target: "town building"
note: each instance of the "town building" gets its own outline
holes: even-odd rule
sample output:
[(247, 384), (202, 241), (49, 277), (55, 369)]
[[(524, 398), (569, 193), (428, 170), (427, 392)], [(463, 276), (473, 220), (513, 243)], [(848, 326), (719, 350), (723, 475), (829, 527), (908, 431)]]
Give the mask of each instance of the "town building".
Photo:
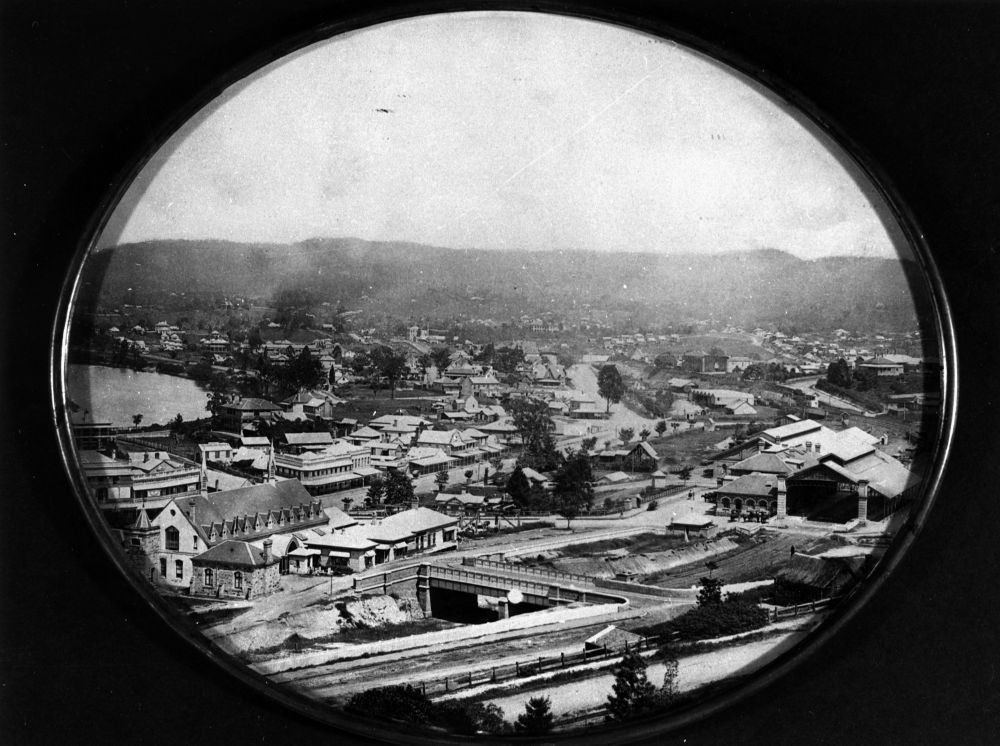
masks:
[(380, 473), (371, 465), (371, 449), (366, 445), (355, 445), (342, 440), (334, 442), (320, 450), (304, 450), (299, 453), (279, 453), (274, 456), (275, 473), (278, 477), (297, 480), (312, 496), (325, 494), (366, 484), (370, 478)]
[(279, 560), (271, 554), (271, 540), (264, 540), (262, 550), (245, 541), (227, 540), (192, 558), (192, 580), (190, 588), (191, 595), (208, 597), (251, 600), (271, 594), (278, 589), (280, 583)]
[(274, 414), (281, 411), (281, 407), (264, 399), (249, 397), (223, 404), (219, 409), (217, 417), (220, 429), (233, 433), (238, 436), (255, 432), (262, 419), (269, 418)]

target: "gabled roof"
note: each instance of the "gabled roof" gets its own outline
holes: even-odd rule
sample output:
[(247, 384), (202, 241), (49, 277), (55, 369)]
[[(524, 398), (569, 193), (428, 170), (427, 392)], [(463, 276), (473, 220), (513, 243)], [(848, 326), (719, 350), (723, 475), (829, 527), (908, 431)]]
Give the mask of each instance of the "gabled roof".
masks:
[(175, 501), (181, 509), (186, 510), (190, 499), (195, 501), (196, 515), (196, 523), (200, 526), (232, 519), (237, 516), (265, 514), (273, 510), (297, 507), (302, 504), (309, 505), (315, 500), (295, 478), (271, 483), (261, 484), (234, 490), (227, 490)]
[(461, 442), (462, 440), (461, 434), (454, 430), (442, 431), (428, 430), (424, 430), (417, 439), (418, 444), (449, 445), (454, 442), (456, 438)]
[(353, 432), (348, 436), (352, 438), (369, 439), (376, 439), (380, 438), (382, 434), (377, 430), (368, 426), (364, 426)]
[(803, 435), (810, 432), (818, 430), (823, 427), (821, 424), (809, 419), (806, 419), (762, 431), (760, 434), (774, 440)]
[(335, 531), (325, 535), (307, 538), (305, 543), (312, 548), (317, 546), (335, 549), (341, 549), (363, 551), (374, 548), (376, 541), (362, 536), (356, 529), (348, 532)]
[(654, 448), (646, 441), (638, 441), (630, 450), (630, 452), (639, 449), (643, 451), (653, 459), (657, 459), (658, 455)]
[(334, 529), (339, 529), (358, 524), (358, 521), (342, 510), (334, 506), (331, 506), (323, 509), (323, 513), (327, 516), (330, 527)]
[(753, 455), (734, 464), (730, 467), (731, 471), (767, 473), (770, 474), (790, 474), (795, 470), (781, 458), (777, 453), (769, 452), (762, 452)]
[(725, 483), (716, 490), (718, 494), (746, 497), (765, 497), (777, 493), (777, 476), (770, 474), (752, 473), (741, 477), (731, 482)]
[(259, 398), (248, 397), (236, 402), (223, 405), (223, 408), (234, 409), (241, 411), (278, 411), (282, 408), (267, 400)]
[(284, 433), (285, 441), (290, 445), (298, 446), (311, 445), (333, 445), (333, 436), (328, 432), (307, 432), (305, 433)]
[(277, 563), (280, 559), (272, 554), (270, 560), (266, 559), (265, 552), (245, 541), (231, 540), (226, 540), (193, 558), (192, 562), (196, 564), (213, 564), (252, 569)]
[(458, 519), (447, 516), (425, 507), (402, 511), (382, 520), (380, 524), (372, 524), (368, 527), (366, 535), (373, 540), (380, 541), (389, 541), (427, 531), (457, 524)]

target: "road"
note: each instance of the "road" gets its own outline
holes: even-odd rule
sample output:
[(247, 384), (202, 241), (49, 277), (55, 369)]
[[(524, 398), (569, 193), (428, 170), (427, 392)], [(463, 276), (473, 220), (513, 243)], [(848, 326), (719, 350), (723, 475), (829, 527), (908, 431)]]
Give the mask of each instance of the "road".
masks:
[[(610, 431), (616, 433), (622, 428), (632, 428), (637, 435), (641, 429), (646, 428), (653, 432), (660, 418), (646, 418), (634, 412), (622, 403), (610, 404), (610, 418), (599, 422), (607, 423)], [(598, 391), (597, 375), (591, 365), (579, 363), (572, 366), (567, 370), (567, 374), (571, 380), (574, 389), (591, 397), (599, 404), (605, 402)], [(691, 422), (683, 421), (678, 429), (686, 429), (692, 426)]]
[(785, 385), (818, 397), (820, 402), (829, 406), (856, 412), (865, 412), (863, 408), (845, 399), (833, 396), (814, 387), (820, 378), (816, 377), (787, 383)]
[[(796, 628), (756, 642), (683, 657), (678, 660), (678, 687), (680, 691), (687, 691), (736, 674), (748, 673), (761, 667), (802, 638), (808, 632)], [(552, 712), (557, 717), (594, 709), (605, 704), (614, 684), (614, 677), (610, 672), (585, 679), (553, 684), (543, 691), (525, 691), (507, 696), (498, 696), (489, 700), (503, 710), (505, 719), (514, 720), (524, 709), (529, 698), (542, 694), (549, 698)], [(662, 684), (665, 668), (663, 663), (652, 662), (647, 665), (647, 679), (657, 687)]]

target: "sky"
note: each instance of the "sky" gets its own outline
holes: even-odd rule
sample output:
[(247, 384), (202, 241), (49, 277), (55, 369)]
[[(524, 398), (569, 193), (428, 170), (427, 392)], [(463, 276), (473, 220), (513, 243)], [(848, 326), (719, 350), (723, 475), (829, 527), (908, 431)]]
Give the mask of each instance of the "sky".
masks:
[(806, 258), (839, 255), (897, 256), (893, 242), (869, 199), (831, 150), (776, 98), (729, 69), (671, 42), (606, 24), (551, 15), (507, 12), (434, 15), (379, 25), (318, 43), (272, 64), (231, 88), (182, 127), (148, 163), (112, 216), (99, 245), (174, 238), (290, 243), (316, 237), (352, 237), (382, 241), (407, 241), (454, 248), (709, 253), (773, 247)]

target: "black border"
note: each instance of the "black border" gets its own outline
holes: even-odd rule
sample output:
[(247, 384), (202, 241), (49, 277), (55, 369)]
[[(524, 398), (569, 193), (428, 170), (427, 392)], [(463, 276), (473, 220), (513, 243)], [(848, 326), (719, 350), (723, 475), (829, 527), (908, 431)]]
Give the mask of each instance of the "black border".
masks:
[[(3, 521), (2, 675), (12, 686), (0, 695), (3, 728), (26, 742), (118, 738), (133, 742), (279, 737), (286, 727), (323, 738), (324, 730), (239, 688), (165, 631), (167, 627), (119, 586), (113, 566), (87, 543), (88, 530), (59, 470), (42, 368), (59, 281), (94, 210), (125, 163), (155, 139), (153, 127), (183, 108), (216, 75), (251, 58), (260, 48), (310, 29), (349, 6), (299, 2), (284, 10), (228, 0), (211, 9), (111, 1), (76, 10), (42, 2), (3, 8), (4, 226), (10, 248), (5, 276), (3, 400), (11, 413), (2, 442), (8, 513)], [(710, 722), (684, 729), (676, 738), (788, 742), (953, 741), (986, 743), (998, 724), (990, 684), (997, 643), (988, 611), (995, 596), (989, 570), (996, 567), (989, 530), (997, 512), (990, 487), (998, 469), (988, 453), (996, 423), (993, 338), (996, 327), (997, 178), (986, 164), (998, 162), (997, 146), (986, 134), (998, 114), (997, 53), (990, 44), (1000, 26), (997, 10), (975, 4), (895, 3), (771, 3), (711, 3), (697, 9), (678, 4), (619, 4), (635, 13), (652, 13), (685, 35), (704, 36), (730, 48), (749, 70), (763, 69), (801, 89), (852, 134), (862, 152), (872, 152), (918, 216), (952, 301), (963, 364), (959, 427), (944, 490), (923, 536), (876, 597), (803, 667)]]

